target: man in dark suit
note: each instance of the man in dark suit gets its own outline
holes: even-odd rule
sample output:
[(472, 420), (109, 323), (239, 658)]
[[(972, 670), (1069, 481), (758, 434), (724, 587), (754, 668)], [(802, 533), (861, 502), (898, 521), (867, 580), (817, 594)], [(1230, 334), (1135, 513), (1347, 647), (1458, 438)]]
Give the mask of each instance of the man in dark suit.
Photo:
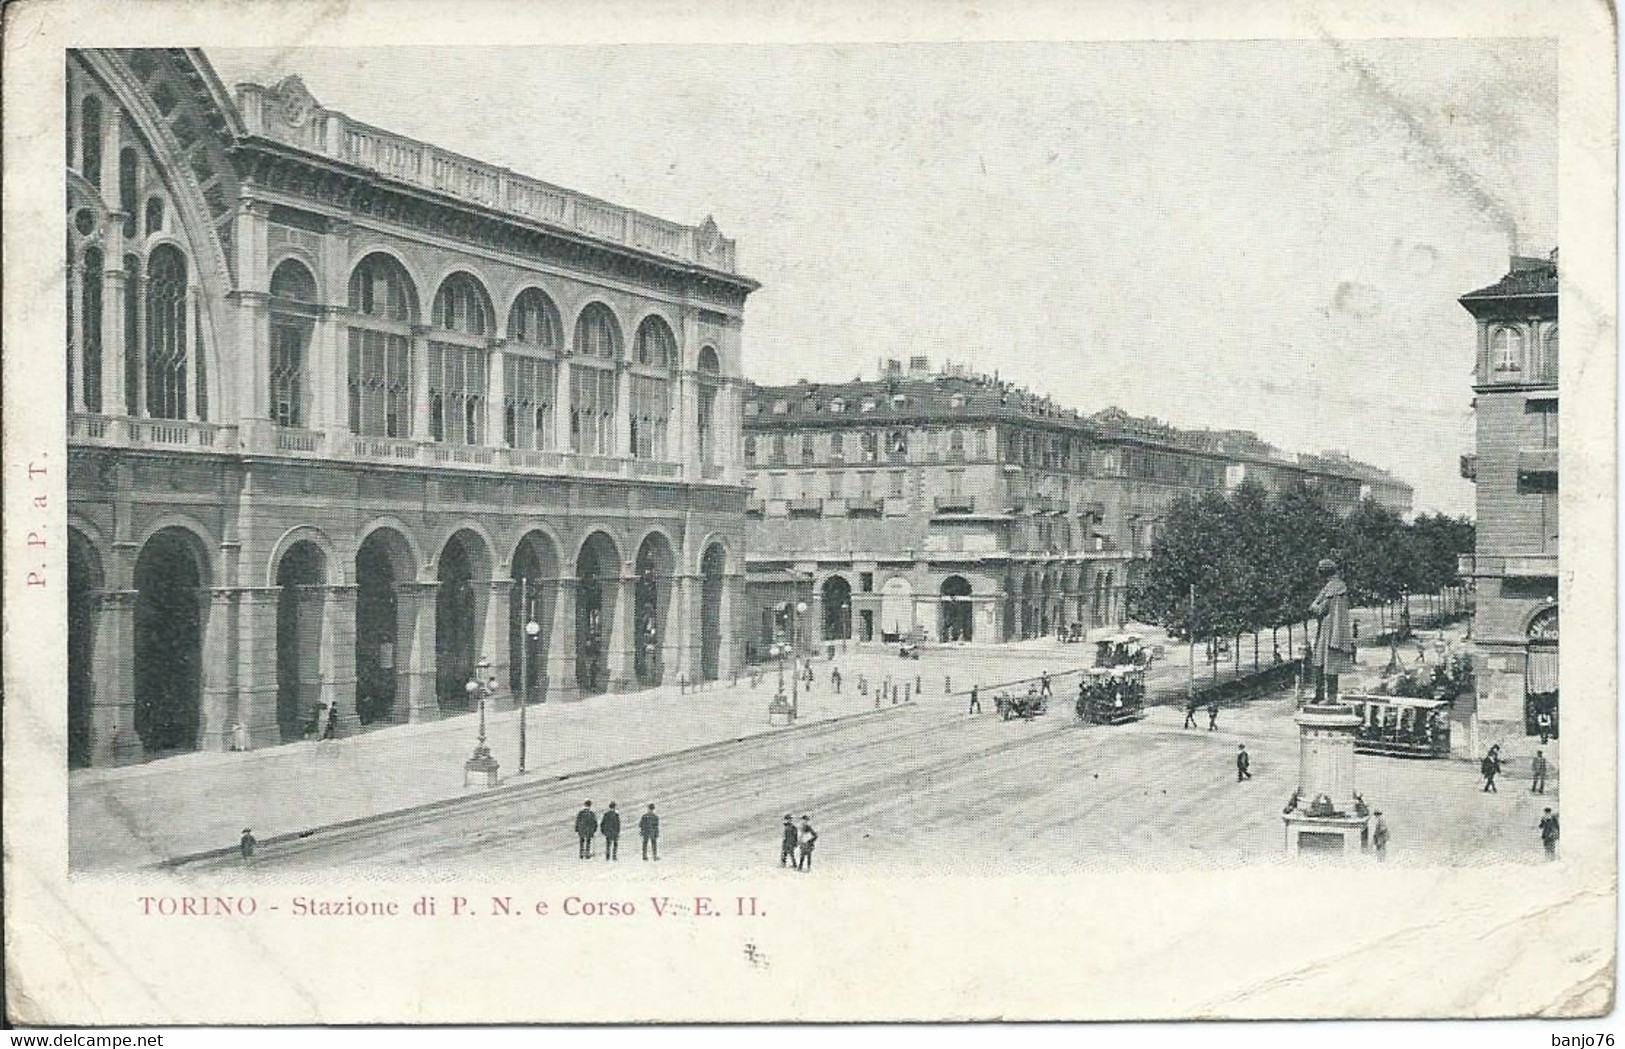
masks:
[(796, 850), (798, 839), (798, 832), (792, 816), (788, 814), (783, 817), (781, 852), (781, 868), (788, 865), (793, 866), (797, 864)]
[(591, 801), (587, 800), (577, 815), (575, 821), (575, 828), (579, 842), (579, 859), (590, 859), (592, 855), (592, 840), (598, 828), (598, 820), (591, 807)]
[(811, 871), (812, 857), (818, 836), (810, 822), (810, 817), (803, 815), (799, 835), (799, 857), (797, 863), (797, 871)]
[(605, 839), (605, 855), (606, 861), (618, 861), (618, 840), (620, 832), (620, 816), (617, 810), (616, 803), (612, 801), (609, 805), (601, 820), (599, 828)]
[(654, 859), (658, 862), (659, 818), (655, 811), (655, 805), (651, 803), (639, 822), (640, 835), (642, 839), (642, 854), (644, 860), (648, 860), (652, 850)]
[(1244, 744), (1240, 744), (1236, 758), (1237, 782), (1251, 778), (1249, 769), (1250, 765), (1250, 759)]

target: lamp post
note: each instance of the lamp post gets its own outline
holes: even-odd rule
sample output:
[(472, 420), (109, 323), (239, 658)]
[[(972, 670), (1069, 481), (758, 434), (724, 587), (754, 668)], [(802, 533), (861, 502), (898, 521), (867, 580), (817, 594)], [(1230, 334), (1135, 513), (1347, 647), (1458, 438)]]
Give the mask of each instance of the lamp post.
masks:
[(524, 636), (521, 647), (521, 710), (518, 765), (521, 775), (526, 771), (527, 745), (528, 703), (531, 688), (528, 670), (530, 647), (540, 633), (540, 625), (535, 619), (527, 614), (527, 620), (523, 628)]
[(800, 640), (801, 622), (809, 606), (804, 602), (798, 602), (795, 606), (795, 615), (792, 621), (792, 675), (791, 718), (792, 722), (796, 721), (799, 711), (799, 682), (800, 676), (796, 669), (795, 660), (799, 655), (801, 647)]
[(465, 688), (471, 702), (478, 701), (479, 707), (478, 741), (472, 756), (465, 764), (465, 787), (471, 776), (480, 775), (487, 777), (487, 785), (494, 786), (497, 782), (499, 766), (486, 743), (486, 700), (497, 691), (497, 680), (490, 673), (490, 661), (483, 656), (476, 665), (474, 676), (466, 683)]

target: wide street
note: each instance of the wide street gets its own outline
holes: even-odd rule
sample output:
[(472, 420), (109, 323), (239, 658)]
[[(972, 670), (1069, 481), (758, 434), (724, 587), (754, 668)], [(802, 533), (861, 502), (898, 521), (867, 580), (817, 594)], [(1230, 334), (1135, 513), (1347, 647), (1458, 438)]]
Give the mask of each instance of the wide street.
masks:
[[(589, 878), (688, 875), (776, 867), (782, 815), (811, 815), (820, 835), (813, 873), (1061, 873), (1118, 866), (1213, 867), (1276, 861), (1283, 855), (1281, 809), (1297, 782), (1297, 746), (1289, 696), (1223, 711), (1218, 732), (1182, 730), (1178, 708), (1154, 708), (1144, 722), (1120, 727), (1080, 726), (1064, 701), (1034, 722), (1001, 722), (993, 713), (969, 717), (956, 701), (928, 698), (925, 703), (651, 759), (617, 769), (542, 779), (262, 846), (250, 870), (275, 877), (300, 868), (441, 877), (564, 865)], [(1361, 791), (1385, 815), (1392, 831), (1389, 862), (1430, 864), (1542, 858), (1536, 826), (1542, 803), (1556, 805), (1555, 783), (1542, 800), (1529, 793), (1524, 762), (1513, 759), (1500, 794), (1483, 795), (1473, 766), (1459, 761), (1420, 762), (1361, 756), (1357, 772)], [(571, 821), (588, 797), (600, 813), (613, 800), (625, 815), (619, 864), (604, 863), (600, 838), (591, 864), (579, 859)], [(640, 860), (636, 820), (649, 802), (657, 804), (662, 824), (660, 866)], [(186, 863), (184, 870), (246, 872), (235, 851)], [(1242, 742), (1253, 756), (1252, 780), (1237, 784), (1233, 757)]]

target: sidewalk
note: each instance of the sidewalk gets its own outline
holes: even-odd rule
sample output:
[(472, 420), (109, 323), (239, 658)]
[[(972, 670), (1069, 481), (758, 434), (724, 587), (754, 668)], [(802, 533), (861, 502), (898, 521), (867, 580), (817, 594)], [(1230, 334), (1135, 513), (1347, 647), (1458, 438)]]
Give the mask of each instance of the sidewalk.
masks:
[[(70, 865), (74, 870), (131, 869), (175, 856), (235, 844), (245, 826), (263, 839), (477, 792), (481, 788), (464, 786), (464, 763), (475, 748), (478, 714), (461, 714), (436, 722), (399, 726), (332, 741), (304, 741), (242, 753), (201, 752), (134, 766), (77, 770), (69, 776)], [(528, 716), (527, 764), (532, 778), (582, 772), (697, 746), (787, 730), (767, 723), (767, 706), (776, 689), (777, 672), (767, 672), (758, 689), (720, 684), (698, 693), (680, 694), (677, 686), (531, 706)], [(801, 694), (799, 724), (814, 724), (873, 710), (876, 697), (858, 695), (854, 673), (837, 697), (828, 685), (826, 663), (816, 689)], [(518, 768), (519, 710), (487, 715), (487, 743), (500, 765), (502, 783), (514, 783)]]

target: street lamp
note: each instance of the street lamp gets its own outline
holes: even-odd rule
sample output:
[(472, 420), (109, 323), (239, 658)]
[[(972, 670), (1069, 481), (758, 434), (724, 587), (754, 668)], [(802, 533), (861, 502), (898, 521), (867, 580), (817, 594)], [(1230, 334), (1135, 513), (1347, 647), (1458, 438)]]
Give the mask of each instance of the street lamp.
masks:
[(533, 618), (529, 618), (523, 628), (525, 637), (521, 646), (521, 712), (519, 742), (519, 771), (522, 775), (526, 771), (528, 703), (531, 688), (528, 668), (530, 647), (540, 633), (540, 625)]
[(465, 764), (465, 787), (473, 774), (486, 776), (488, 785), (493, 786), (497, 783), (499, 766), (486, 743), (486, 700), (497, 692), (498, 684), (495, 677), (489, 673), (491, 663), (483, 656), (476, 665), (474, 676), (466, 683), (465, 688), (471, 703), (477, 699), (479, 706), (479, 724), (477, 744), (472, 756)]
[(795, 616), (792, 622), (792, 680), (791, 719), (793, 723), (798, 718), (799, 684), (799, 674), (795, 669), (795, 658), (799, 655), (801, 647), (800, 640), (801, 622), (809, 606), (804, 602), (798, 602), (795, 606)]

